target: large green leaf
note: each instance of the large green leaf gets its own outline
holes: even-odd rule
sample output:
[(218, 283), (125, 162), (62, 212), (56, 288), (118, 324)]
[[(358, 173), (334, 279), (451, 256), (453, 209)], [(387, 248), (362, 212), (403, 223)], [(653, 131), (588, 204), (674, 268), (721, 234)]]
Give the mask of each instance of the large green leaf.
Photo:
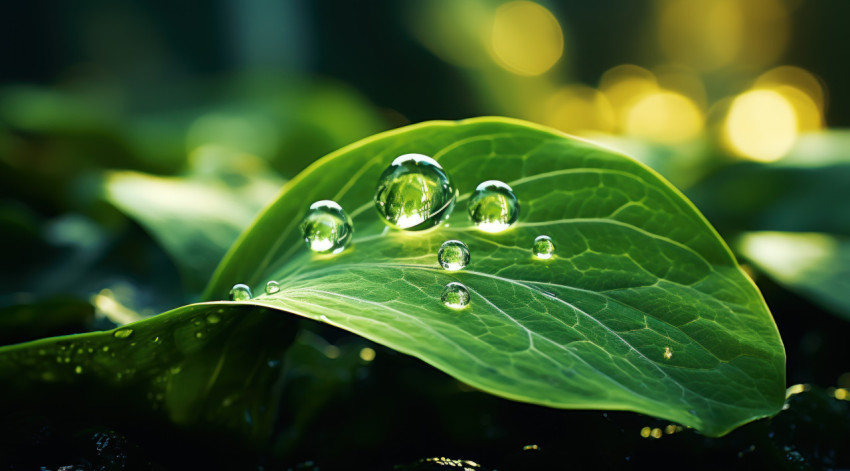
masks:
[[(512, 399), (563, 408), (594, 408), (632, 410), (676, 421), (718, 436), (745, 422), (778, 412), (784, 399), (784, 350), (775, 325), (757, 289), (741, 271), (727, 247), (689, 201), (651, 170), (621, 155), (528, 123), (496, 117), (456, 122), (432, 122), (388, 132), (349, 146), (315, 163), (286, 185), (282, 194), (237, 241), (219, 267), (206, 292), (207, 299), (223, 299), (233, 283), (246, 283), (260, 292), (268, 279), (280, 282), (279, 293), (259, 296), (248, 303), (279, 309), (332, 324), (421, 359), (478, 388)], [(379, 174), (398, 154), (421, 153), (435, 157), (452, 177), (461, 195), (449, 223), (431, 231), (410, 233), (388, 230), (373, 209), (372, 197)], [(351, 214), (356, 228), (352, 247), (337, 256), (314, 255), (305, 247), (297, 227), (309, 204), (319, 199), (334, 199)], [(523, 206), (518, 224), (504, 233), (492, 235), (474, 230), (464, 213), (466, 199), (479, 182), (493, 178), (512, 185)], [(470, 246), (473, 260), (463, 272), (441, 271), (435, 256), (442, 241), (459, 238)], [(438, 299), (445, 283), (462, 281), (471, 292), (471, 304), (461, 312), (448, 309)], [(551, 235), (558, 249), (555, 258), (544, 262), (531, 257), (531, 241), (539, 234)]]
[(759, 270), (786, 287), (801, 294), (850, 321), (850, 298), (846, 295), (850, 288), (850, 242), (849, 238), (818, 233), (767, 232), (744, 233), (737, 245), (742, 255), (756, 266)]

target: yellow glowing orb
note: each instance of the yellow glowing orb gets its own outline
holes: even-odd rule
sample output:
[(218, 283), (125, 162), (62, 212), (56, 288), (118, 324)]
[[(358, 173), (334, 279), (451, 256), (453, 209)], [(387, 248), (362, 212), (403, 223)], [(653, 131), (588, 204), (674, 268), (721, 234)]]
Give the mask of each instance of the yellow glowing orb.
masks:
[(702, 113), (695, 103), (687, 97), (678, 93), (669, 91), (659, 91), (645, 96), (633, 104), (625, 114), (625, 130), (628, 135), (657, 142), (674, 143), (686, 141), (697, 137), (703, 128), (704, 120)]
[(517, 1), (502, 5), (496, 11), (493, 23), (491, 41), (493, 59), (503, 68), (518, 75), (533, 76), (539, 75), (547, 71), (559, 60), (563, 53), (564, 39), (560, 25), (552, 13), (539, 4), (528, 1)]
[(792, 104), (781, 94), (772, 90), (751, 90), (733, 99), (724, 127), (724, 135), (728, 149), (741, 156), (755, 160), (768, 162), (777, 160), (787, 153), (794, 143), (797, 135), (797, 118)]

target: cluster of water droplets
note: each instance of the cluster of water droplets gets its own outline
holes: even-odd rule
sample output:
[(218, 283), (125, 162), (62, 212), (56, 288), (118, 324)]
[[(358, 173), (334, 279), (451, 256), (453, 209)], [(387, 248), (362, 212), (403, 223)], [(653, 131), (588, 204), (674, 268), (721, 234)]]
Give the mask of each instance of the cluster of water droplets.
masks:
[[(425, 155), (410, 153), (395, 158), (379, 177), (373, 198), (376, 210), (386, 224), (394, 229), (417, 231), (433, 228), (450, 217), (458, 197), (458, 192), (449, 175), (435, 159)], [(310, 205), (300, 225), (303, 240), (311, 251), (321, 254), (338, 254), (344, 251), (351, 242), (354, 229), (353, 221), (339, 203), (329, 200), (321, 200)], [(496, 180), (489, 180), (478, 184), (467, 202), (467, 212), (470, 220), (476, 229), (489, 233), (499, 233), (508, 229), (517, 222), (520, 212), (519, 201), (509, 184)], [(438, 252), (438, 264), (447, 271), (462, 271), (469, 265), (471, 257), (469, 247), (459, 240), (448, 240), (442, 244)], [(459, 310), (469, 304), (470, 292), (461, 282), (450, 282), (444, 288), (441, 298), (445, 305)], [(535, 258), (544, 260), (554, 257), (555, 245), (550, 236), (540, 235), (532, 242), (531, 251)], [(234, 301), (246, 301), (254, 298), (249, 286), (237, 283), (230, 291), (230, 299)], [(281, 288), (276, 281), (268, 281), (265, 290), (267, 295), (278, 293)]]

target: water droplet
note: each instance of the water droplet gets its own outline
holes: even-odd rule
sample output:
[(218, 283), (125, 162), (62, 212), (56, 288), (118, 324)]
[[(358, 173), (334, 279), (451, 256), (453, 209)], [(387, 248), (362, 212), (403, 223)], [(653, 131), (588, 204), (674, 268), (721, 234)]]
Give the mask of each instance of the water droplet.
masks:
[(457, 197), (457, 190), (451, 182), (448, 176), (436, 160), (422, 154), (406, 154), (396, 158), (384, 171), (379, 179), (374, 198), (377, 211), (389, 225), (397, 229), (412, 230), (424, 230), (435, 226), (450, 215)]
[(673, 353), (672, 349), (668, 346), (666, 348), (665, 346), (664, 357), (664, 358), (668, 360), (672, 358), (673, 354)]
[(110, 347), (108, 346), (103, 346), (102, 349), (103, 352), (108, 352)]
[(212, 313), (208, 315), (206, 319), (207, 323), (212, 324), (217, 324), (221, 320), (219, 316), (214, 313)]
[(75, 372), (76, 374), (80, 374), (84, 371), (83, 370), (82, 366), (78, 365), (75, 368)]
[(532, 250), (535, 257), (539, 259), (550, 259), (554, 255), (555, 249), (554, 243), (550, 237), (545, 235), (540, 235), (534, 239)]
[(196, 331), (195, 336), (198, 340), (199, 339), (203, 338), (204, 335), (203, 332), (199, 332), (201, 331), (197, 332)]
[(461, 309), (468, 305), (470, 298), (469, 291), (463, 284), (456, 282), (449, 282), (444, 289), (441, 298), (442, 302), (448, 307), (455, 309)]
[(229, 297), (231, 301), (249, 301), (254, 296), (251, 290), (246, 284), (235, 284), (232, 288), (229, 293)]
[(469, 200), (468, 205), (468, 213), (472, 221), (478, 229), (490, 233), (497, 233), (506, 230), (518, 219), (520, 209), (518, 201), (510, 186), (500, 181), (494, 180), (489, 180), (478, 185)]
[(113, 337), (116, 338), (123, 339), (131, 337), (134, 333), (134, 330), (129, 328), (122, 328), (117, 330), (113, 333)]
[(272, 280), (267, 282), (265, 290), (266, 294), (270, 294), (269, 295), (277, 293), (280, 291), (280, 287), (278, 282)]
[(456, 240), (449, 240), (442, 244), (438, 252), (438, 263), (445, 269), (451, 271), (461, 270), (467, 266), (470, 260), (470, 252), (468, 246), (463, 242)]
[(353, 224), (351, 219), (338, 203), (328, 200), (316, 201), (311, 205), (300, 226), (303, 238), (311, 250), (318, 253), (338, 253), (344, 250), (353, 235)]

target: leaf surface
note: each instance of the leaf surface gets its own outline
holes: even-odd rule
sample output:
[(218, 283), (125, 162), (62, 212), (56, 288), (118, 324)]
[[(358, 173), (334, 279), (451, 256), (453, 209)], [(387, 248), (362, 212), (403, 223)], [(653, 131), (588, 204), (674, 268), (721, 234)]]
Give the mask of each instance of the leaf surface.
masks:
[[(777, 329), (759, 292), (739, 268), (726, 245), (687, 199), (652, 171), (625, 156), (529, 123), (501, 118), (482, 118), (458, 122), (430, 122), (384, 133), (346, 147), (318, 161), (285, 186), (282, 195), (243, 234), (219, 266), (207, 290), (206, 299), (224, 299), (233, 283), (247, 283), (259, 294), (269, 279), (279, 281), (282, 290), (272, 295), (261, 294), (249, 302), (326, 322), (419, 358), (469, 384), (503, 397), (555, 407), (631, 410), (679, 422), (718, 436), (745, 422), (778, 412), (784, 400), (784, 351)], [(371, 199), (380, 173), (395, 157), (407, 153), (422, 153), (437, 158), (461, 193), (448, 223), (433, 230), (413, 233), (389, 230), (376, 213)], [(355, 230), (352, 246), (335, 257), (310, 253), (297, 228), (310, 203), (324, 199), (336, 200), (353, 218)], [(506, 232), (490, 235), (473, 228), (466, 214), (466, 201), (479, 182), (494, 179), (510, 184), (522, 206), (518, 223)], [(451, 273), (438, 267), (436, 253), (442, 241), (458, 238), (469, 246), (473, 257), (467, 269)], [(471, 305), (457, 312), (440, 303), (442, 288), (452, 280), (468, 286)], [(556, 256), (547, 261), (532, 258), (531, 243), (540, 233), (553, 237)]]

